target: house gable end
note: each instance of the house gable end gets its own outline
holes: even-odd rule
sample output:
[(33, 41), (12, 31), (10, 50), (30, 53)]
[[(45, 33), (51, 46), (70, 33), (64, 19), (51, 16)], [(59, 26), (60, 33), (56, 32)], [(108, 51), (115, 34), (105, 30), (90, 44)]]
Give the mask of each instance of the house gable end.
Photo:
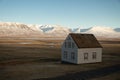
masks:
[[(71, 36), (72, 35), (68, 35), (64, 41), (62, 45), (62, 49), (63, 48), (69, 49), (75, 47), (73, 48), (78, 48), (77, 44), (75, 42)], [(69, 47), (69, 43), (70, 45), (72, 47)]]

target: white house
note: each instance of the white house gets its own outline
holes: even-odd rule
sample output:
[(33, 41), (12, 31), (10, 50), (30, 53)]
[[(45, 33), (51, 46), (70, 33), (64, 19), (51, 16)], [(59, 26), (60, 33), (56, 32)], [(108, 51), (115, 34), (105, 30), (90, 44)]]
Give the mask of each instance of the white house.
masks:
[(102, 60), (102, 47), (93, 34), (84, 34), (74, 33), (70, 33), (67, 37), (63, 43), (62, 48), (61, 47), (62, 51), (61, 58), (62, 62), (65, 62), (77, 64), (90, 63), (101, 62)]

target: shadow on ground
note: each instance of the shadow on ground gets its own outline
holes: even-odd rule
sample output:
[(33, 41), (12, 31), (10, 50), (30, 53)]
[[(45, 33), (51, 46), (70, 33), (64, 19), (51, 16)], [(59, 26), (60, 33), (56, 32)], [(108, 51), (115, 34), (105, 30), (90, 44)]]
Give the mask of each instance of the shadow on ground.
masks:
[(86, 80), (94, 78), (97, 78), (109, 75), (110, 74), (117, 72), (120, 73), (120, 64), (115, 65), (111, 66), (98, 69), (86, 71), (79, 72), (71, 74), (67, 74), (65, 75), (52, 78), (47, 78), (33, 79), (34, 80)]

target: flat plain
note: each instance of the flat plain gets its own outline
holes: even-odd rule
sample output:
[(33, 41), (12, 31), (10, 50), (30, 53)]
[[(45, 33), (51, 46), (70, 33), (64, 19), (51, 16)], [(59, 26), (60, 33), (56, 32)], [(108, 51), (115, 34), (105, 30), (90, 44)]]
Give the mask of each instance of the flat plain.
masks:
[[(89, 71), (96, 70), (104, 68), (108, 68), (112, 66), (117, 65), (119, 66), (120, 58), (120, 41), (102, 41), (100, 42), (103, 47), (103, 59), (101, 63), (85, 64), (76, 65), (74, 64), (65, 64), (61, 63), (61, 46), (63, 42), (63, 40), (49, 40), (31, 39), (0, 39), (0, 80), (34, 80), (53, 79), (58, 77), (58, 78), (66, 75), (67, 76), (69, 77), (69, 75), (79, 73), (85, 72)], [(94, 77), (86, 79), (83, 80), (120, 80), (120, 72), (118, 69), (118, 72), (114, 72), (110, 74), (103, 75), (98, 77)], [(99, 73), (99, 72), (100, 71), (96, 72)], [(81, 79), (76, 79), (79, 80)], [(74, 80), (73, 78), (72, 80)]]

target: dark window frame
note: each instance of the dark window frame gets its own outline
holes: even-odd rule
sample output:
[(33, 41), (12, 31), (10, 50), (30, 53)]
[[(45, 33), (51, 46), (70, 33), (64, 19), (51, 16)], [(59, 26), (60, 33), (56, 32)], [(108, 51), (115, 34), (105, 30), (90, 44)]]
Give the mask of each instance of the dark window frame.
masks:
[(84, 53), (84, 60), (88, 60), (88, 53)]
[(68, 44), (68, 48), (71, 48), (71, 42), (69, 40)]

